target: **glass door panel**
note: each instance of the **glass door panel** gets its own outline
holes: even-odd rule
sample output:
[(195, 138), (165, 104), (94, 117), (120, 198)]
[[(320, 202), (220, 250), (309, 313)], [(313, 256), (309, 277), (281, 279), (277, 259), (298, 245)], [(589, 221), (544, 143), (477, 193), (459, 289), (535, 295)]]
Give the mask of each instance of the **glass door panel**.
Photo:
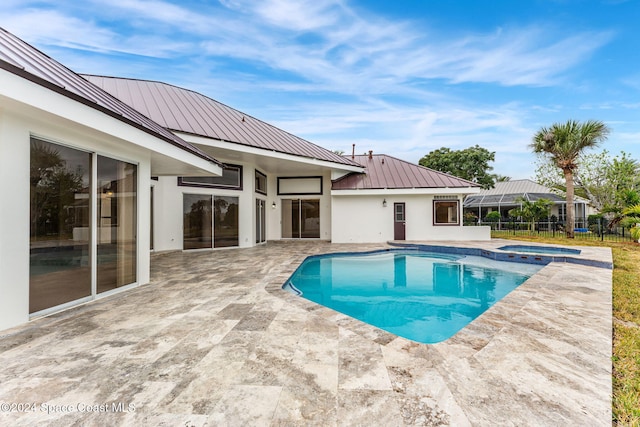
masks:
[(266, 241), (266, 204), (265, 200), (256, 199), (256, 226), (255, 230), (256, 236), (256, 243), (262, 243)]
[(91, 201), (90, 190), (91, 155), (92, 154), (31, 138), (30, 154), (30, 249), (29, 314), (86, 297), (91, 296), (90, 224)]
[(214, 196), (214, 247), (234, 247), (239, 246), (239, 212), (238, 205), (239, 197)]
[(281, 228), (282, 238), (299, 238), (299, 200), (283, 199), (282, 202), (282, 215)]
[(98, 227), (97, 246), (97, 292), (100, 293), (136, 282), (137, 262), (137, 165), (97, 155), (97, 223)]
[(320, 213), (319, 200), (300, 200), (300, 237), (305, 238), (320, 238)]
[(212, 196), (192, 194), (183, 194), (183, 246), (184, 250), (193, 249), (212, 248)]

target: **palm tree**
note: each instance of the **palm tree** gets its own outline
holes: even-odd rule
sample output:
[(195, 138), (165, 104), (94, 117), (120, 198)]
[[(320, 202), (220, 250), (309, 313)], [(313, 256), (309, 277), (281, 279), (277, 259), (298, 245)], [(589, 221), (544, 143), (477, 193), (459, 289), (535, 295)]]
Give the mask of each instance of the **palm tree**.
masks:
[(543, 127), (536, 133), (530, 146), (535, 153), (546, 153), (555, 164), (563, 171), (566, 183), (566, 209), (567, 213), (566, 234), (568, 238), (573, 238), (575, 222), (574, 213), (574, 172), (577, 167), (576, 159), (583, 150), (595, 147), (607, 138), (610, 130), (602, 121), (591, 120), (581, 123), (575, 120), (570, 120), (563, 124), (555, 123), (549, 128)]

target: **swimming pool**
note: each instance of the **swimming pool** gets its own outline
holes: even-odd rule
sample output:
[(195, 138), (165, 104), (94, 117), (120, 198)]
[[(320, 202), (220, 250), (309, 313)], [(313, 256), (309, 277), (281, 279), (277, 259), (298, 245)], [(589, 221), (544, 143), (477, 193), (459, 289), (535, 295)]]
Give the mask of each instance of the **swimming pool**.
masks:
[(513, 251), (527, 253), (550, 254), (572, 254), (577, 255), (581, 253), (581, 250), (567, 248), (546, 246), (538, 246), (516, 245), (508, 245), (497, 248), (497, 249), (507, 251)]
[(302, 297), (402, 337), (422, 343), (435, 343), (448, 339), (542, 268), (542, 265), (513, 263), (492, 260), (482, 257), (428, 252), (417, 250), (386, 250), (367, 253), (331, 254), (308, 257), (298, 268), (282, 288)]

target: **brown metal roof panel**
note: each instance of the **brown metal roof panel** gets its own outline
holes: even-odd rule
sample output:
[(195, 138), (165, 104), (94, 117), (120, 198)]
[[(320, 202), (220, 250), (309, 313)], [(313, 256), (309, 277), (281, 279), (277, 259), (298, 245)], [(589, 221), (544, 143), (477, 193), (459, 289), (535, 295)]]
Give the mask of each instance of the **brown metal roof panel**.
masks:
[(230, 140), (227, 136), (228, 131), (224, 126), (224, 122), (221, 118), (221, 113), (217, 110), (215, 105), (211, 103), (205, 98), (201, 96), (194, 96), (194, 108), (201, 110), (204, 122), (203, 127), (204, 133), (201, 135), (222, 140)]
[[(246, 145), (257, 145), (251, 139), (249, 130), (246, 128), (247, 118), (241, 113), (211, 99), (199, 94), (199, 98), (207, 109), (211, 114), (208, 114), (208, 118), (217, 129), (217, 132), (213, 135), (204, 135), (207, 136), (216, 137), (221, 140), (244, 143)], [(241, 121), (244, 117), (245, 122)]]
[(227, 136), (227, 130), (222, 126), (224, 121), (219, 118), (221, 112), (217, 111), (214, 104), (210, 102), (207, 98), (197, 93), (186, 91), (190, 94), (191, 104), (193, 109), (192, 113), (197, 114), (201, 119), (200, 125), (202, 128), (200, 135), (206, 136), (222, 140), (230, 140)]
[[(157, 92), (153, 91), (154, 106), (150, 105), (144, 106), (134, 98), (125, 101), (143, 110), (151, 117), (169, 128), (249, 146), (349, 165), (356, 165), (350, 160), (298, 137), (196, 92), (159, 82), (155, 82), (108, 77), (86, 76), (89, 80), (94, 81), (98, 79), (127, 81), (146, 88), (149, 92), (143, 92), (142, 97), (150, 96), (152, 87), (161, 87), (167, 89), (162, 92), (163, 102), (158, 101)], [(112, 87), (102, 85), (106, 89), (113, 91)], [(111, 92), (115, 96), (122, 96), (117, 92)], [(171, 111), (176, 109), (181, 111)]]
[(176, 108), (171, 109), (173, 115), (182, 126), (192, 129), (193, 133), (200, 134), (204, 134), (205, 130), (202, 124), (207, 122), (200, 109), (195, 108), (196, 103), (194, 97), (189, 92), (176, 90), (175, 87), (165, 87), (165, 90), (162, 92), (163, 96), (163, 103), (168, 104), (172, 98), (176, 104)]
[(367, 174), (352, 174), (337, 180), (332, 185), (332, 189), (354, 189), (358, 188), (375, 189), (433, 188), (478, 186), (477, 184), (414, 164), (386, 155), (375, 155), (370, 159), (365, 155), (363, 156), (356, 156), (354, 160), (367, 168)]

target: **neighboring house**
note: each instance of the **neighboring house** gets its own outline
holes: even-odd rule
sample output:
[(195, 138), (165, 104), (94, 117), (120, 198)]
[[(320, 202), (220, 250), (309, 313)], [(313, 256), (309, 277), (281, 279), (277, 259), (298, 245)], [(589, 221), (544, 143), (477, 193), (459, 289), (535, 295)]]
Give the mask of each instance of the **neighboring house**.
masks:
[[(481, 191), (477, 194), (467, 197), (464, 202), (464, 212), (474, 214), (477, 218), (484, 219), (489, 212), (496, 211), (500, 212), (502, 221), (509, 221), (509, 210), (520, 207), (519, 198), (534, 202), (540, 199), (547, 199), (553, 202), (550, 214), (554, 216), (561, 222), (566, 221), (566, 199), (548, 188), (528, 179), (499, 182), (491, 189)], [(587, 216), (596, 212), (585, 198), (575, 197), (574, 203), (575, 209), (575, 216), (577, 220), (576, 227), (584, 227)]]
[(475, 184), (384, 155), (343, 157), (195, 92), (158, 82), (77, 74), (4, 30), (0, 30), (0, 176), (2, 180), (0, 212), (0, 330), (62, 309), (149, 282), (150, 250), (199, 250), (254, 246), (270, 240), (320, 239), (338, 242), (380, 242), (391, 240), (489, 239), (488, 227), (463, 227), (461, 202), (465, 196), (480, 191)]

